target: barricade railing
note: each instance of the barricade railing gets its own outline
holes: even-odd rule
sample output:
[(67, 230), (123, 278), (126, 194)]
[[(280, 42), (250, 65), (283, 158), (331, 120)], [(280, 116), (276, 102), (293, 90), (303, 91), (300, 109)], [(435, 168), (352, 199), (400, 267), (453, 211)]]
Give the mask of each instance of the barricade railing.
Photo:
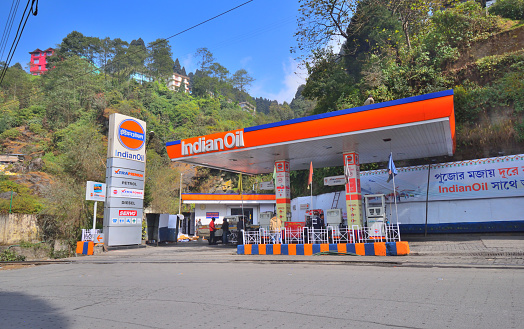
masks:
[(97, 234), (101, 234), (103, 230), (99, 229), (82, 229), (82, 240), (80, 241), (93, 241), (95, 235)]
[(284, 236), (284, 243), (287, 244), (304, 244), (304, 238), (305, 234), (304, 231), (305, 228), (300, 229), (292, 228), (286, 228), (283, 230)]
[(284, 229), (276, 231), (272, 231), (262, 228), (257, 231), (243, 231), (244, 244), (318, 244), (361, 243), (384, 242), (390, 242), (401, 241), (400, 237), (399, 224), (394, 224), (375, 223), (371, 226), (361, 226), (355, 225), (341, 228), (337, 227), (329, 226), (325, 229), (317, 229), (305, 227), (301, 230), (296, 230)]

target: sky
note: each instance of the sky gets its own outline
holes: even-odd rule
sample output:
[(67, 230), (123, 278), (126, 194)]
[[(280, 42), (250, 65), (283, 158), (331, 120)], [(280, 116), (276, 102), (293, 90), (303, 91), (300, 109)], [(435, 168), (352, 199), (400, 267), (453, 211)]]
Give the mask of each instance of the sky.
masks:
[[(296, 30), (296, 19), (299, 7), (298, 0), (254, 0), (216, 19), (169, 39), (174, 59), (178, 58), (188, 73), (196, 70), (198, 60), (193, 56), (198, 48), (205, 47), (212, 52), (217, 62), (224, 66), (232, 73), (240, 69), (245, 69), (255, 80), (248, 92), (254, 97), (262, 97), (288, 103), (292, 100), (299, 85), (305, 83), (306, 73), (299, 69), (290, 48), (296, 45), (294, 34)], [(11, 66), (18, 62), (27, 70), (30, 57), (29, 52), (38, 48), (42, 50), (58, 45), (66, 35), (75, 30), (86, 36), (118, 38), (130, 42), (134, 39), (142, 38), (146, 44), (160, 38), (168, 38), (195, 25), (249, 1), (245, 0), (140, 1), (136, 0), (120, 1), (105, 1), (49, 0), (38, 2), (38, 16), (30, 16), (11, 62)], [(17, 15), (1, 60), (5, 60), (23, 13), (27, 0), (1, 0), (0, 5), (0, 28), (4, 30), (12, 3), (19, 2)]]

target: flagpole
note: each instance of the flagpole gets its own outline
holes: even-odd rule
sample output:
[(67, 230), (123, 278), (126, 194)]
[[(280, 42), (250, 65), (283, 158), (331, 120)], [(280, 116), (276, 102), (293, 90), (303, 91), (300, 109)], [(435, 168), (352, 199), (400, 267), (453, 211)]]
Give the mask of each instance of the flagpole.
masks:
[[(396, 214), (396, 221), (397, 225), (399, 224), (398, 215), (397, 199), (396, 196), (397, 192), (396, 192), (395, 175), (394, 173), (392, 174), (393, 178), (394, 195), (394, 199)], [(390, 153), (390, 158), (392, 162), (392, 153)]]
[(311, 198), (310, 200), (311, 206), (310, 210), (313, 210), (314, 209), (313, 206), (312, 189), (312, 181), (310, 185), (311, 193)]
[(240, 172), (240, 182), (239, 186), (241, 197), (241, 204), (242, 214), (242, 218), (244, 218), (244, 214), (243, 201), (243, 193), (242, 189), (243, 191), (242, 180), (242, 175)]

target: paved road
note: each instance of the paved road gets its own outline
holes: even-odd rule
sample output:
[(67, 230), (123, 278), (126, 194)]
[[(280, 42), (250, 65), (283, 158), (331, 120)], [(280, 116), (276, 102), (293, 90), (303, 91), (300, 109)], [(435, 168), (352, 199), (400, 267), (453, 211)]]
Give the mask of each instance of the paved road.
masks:
[[(0, 271), (0, 328), (171, 328), (176, 327), (199, 328), (356, 328), (521, 328), (524, 321), (524, 268), (518, 255), (521, 242), (518, 238), (484, 242), (480, 237), (464, 241), (415, 241), (411, 243), (414, 255), (405, 257), (293, 256), (236, 256), (233, 248), (192, 244), (163, 247), (113, 251), (96, 256), (73, 258), (70, 263), (39, 266), (9, 271)], [(501, 264), (493, 263), (490, 257), (505, 259)]]

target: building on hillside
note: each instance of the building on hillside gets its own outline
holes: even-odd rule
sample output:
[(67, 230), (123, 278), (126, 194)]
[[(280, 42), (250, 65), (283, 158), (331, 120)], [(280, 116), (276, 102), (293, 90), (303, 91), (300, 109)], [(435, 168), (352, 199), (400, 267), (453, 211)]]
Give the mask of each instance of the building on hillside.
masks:
[(153, 79), (149, 76), (142, 73), (135, 72), (129, 77), (132, 79), (136, 81), (141, 84), (145, 84), (144, 83), (153, 81)]
[(48, 57), (54, 54), (54, 48), (49, 48), (43, 51), (37, 48), (35, 51), (30, 52), (31, 56), (30, 63), (30, 73), (33, 75), (40, 75), (45, 72), (49, 69), (47, 61), (47, 57)]
[(243, 110), (247, 112), (252, 113), (256, 112), (256, 107), (250, 103), (246, 102), (240, 102), (239, 105), (242, 109)]
[(190, 91), (190, 87), (189, 89), (190, 83), (190, 78), (187, 76), (174, 72), (172, 78), (168, 83), (168, 88), (174, 91), (177, 91), (183, 84), (184, 92), (189, 93)]

